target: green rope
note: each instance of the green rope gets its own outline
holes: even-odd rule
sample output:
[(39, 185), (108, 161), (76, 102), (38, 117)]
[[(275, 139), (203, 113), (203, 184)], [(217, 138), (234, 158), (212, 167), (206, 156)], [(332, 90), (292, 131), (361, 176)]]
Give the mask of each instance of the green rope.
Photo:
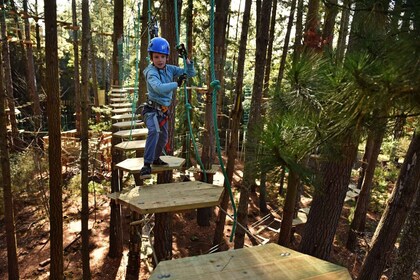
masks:
[(218, 131), (217, 116), (217, 91), (221, 89), (220, 81), (216, 79), (215, 75), (214, 54), (214, 5), (215, 7), (214, 0), (211, 0), (210, 26), (210, 64), (212, 83), (211, 81), (210, 85), (213, 89), (212, 94), (212, 104), (214, 124), (214, 128), (217, 147), (217, 151), (220, 165), (225, 178), (226, 186), (229, 192), (229, 196), (232, 204), (234, 220), (233, 222), (232, 231), (230, 238), (230, 242), (232, 242), (235, 233), (237, 220), (237, 212), (230, 183), (225, 169), (221, 153), (220, 140)]
[[(184, 83), (184, 87), (185, 104), (187, 120), (189, 125), (189, 131), (190, 137), (192, 141), (195, 153), (197, 160), (198, 161), (202, 171), (205, 183), (206, 181), (207, 183), (207, 175), (203, 164), (200, 155), (199, 156), (197, 145), (193, 134), (191, 122), (190, 111), (192, 107), (188, 100), (187, 87), (186, 83)], [(175, 12), (175, 23), (176, 41), (177, 47), (180, 45), (179, 40), (178, 19), (178, 9), (177, 0), (174, 0)], [(183, 56), (184, 70), (186, 69), (186, 58), (187, 57)]]

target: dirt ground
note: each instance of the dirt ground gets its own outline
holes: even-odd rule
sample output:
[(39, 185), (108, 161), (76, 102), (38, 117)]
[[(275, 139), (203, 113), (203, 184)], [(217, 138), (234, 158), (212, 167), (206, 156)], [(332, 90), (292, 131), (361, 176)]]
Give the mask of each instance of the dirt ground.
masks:
[[(46, 217), (40, 211), (40, 207), (36, 205), (36, 201), (27, 198), (17, 200), (16, 209), (20, 209), (15, 218), (18, 247), (20, 279), (49, 279), (49, 221), (41, 217)], [(125, 250), (121, 259), (113, 259), (108, 257), (109, 241), (109, 199), (104, 195), (90, 196), (92, 209), (89, 227), (91, 231), (90, 242), (91, 246), (90, 261), (92, 279), (110, 280), (115, 279), (124, 279), (127, 264), (128, 242), (128, 227), (130, 220), (129, 210), (124, 209), (124, 242)], [(173, 214), (173, 258), (180, 258), (205, 254), (211, 250), (217, 212), (214, 208), (210, 226), (204, 227), (198, 226), (196, 222), (196, 212), (192, 211)], [(64, 211), (64, 267), (66, 279), (82, 279), (80, 224), (81, 200), (68, 198), (63, 201)], [(363, 243), (360, 252), (352, 253), (346, 250), (343, 245), (346, 239), (350, 207), (347, 203), (343, 210), (334, 245), (331, 255), (331, 262), (347, 267), (353, 277), (357, 274), (364, 256)], [(278, 234), (267, 227), (278, 228), (279, 224), (273, 219), (276, 214), (275, 198), (269, 204), (269, 209), (275, 214), (267, 216), (261, 215), (258, 209), (258, 195), (253, 193), (250, 200), (249, 223), (257, 226), (250, 229), (261, 237), (260, 241), (265, 239), (269, 242), (277, 242)], [(0, 220), (0, 279), (7, 279), (7, 258), (4, 220)], [(143, 239), (143, 252), (149, 256), (142, 255), (140, 279), (148, 279), (152, 266), (152, 250)], [(225, 247), (232, 248), (234, 244), (229, 242), (232, 222), (227, 218), (225, 230)], [(302, 228), (298, 226), (294, 235), (293, 249), (296, 249), (299, 243)], [(222, 179), (220, 174), (214, 178), (214, 184), (220, 184)], [(302, 199), (303, 205), (310, 203), (310, 198)], [(371, 223), (380, 218), (371, 214)], [(246, 237), (246, 246), (252, 246), (250, 240)], [(257, 225), (261, 220), (265, 221)], [(383, 279), (387, 279), (384, 275)]]

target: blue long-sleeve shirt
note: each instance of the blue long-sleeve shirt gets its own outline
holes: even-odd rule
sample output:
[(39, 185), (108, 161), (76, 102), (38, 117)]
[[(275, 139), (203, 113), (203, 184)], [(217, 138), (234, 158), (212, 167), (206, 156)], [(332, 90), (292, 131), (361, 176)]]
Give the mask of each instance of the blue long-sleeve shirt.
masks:
[[(180, 67), (168, 64), (166, 65), (164, 69), (159, 69), (151, 64), (144, 69), (143, 73), (145, 77), (147, 86), (148, 94), (148, 99), (161, 105), (170, 106), (172, 99), (173, 91), (178, 87), (178, 83), (174, 82), (174, 78), (176, 78), (180, 76), (184, 73), (184, 69)], [(190, 64), (186, 64), (186, 73), (188, 77), (192, 77), (196, 75), (193, 63), (192, 61)]]

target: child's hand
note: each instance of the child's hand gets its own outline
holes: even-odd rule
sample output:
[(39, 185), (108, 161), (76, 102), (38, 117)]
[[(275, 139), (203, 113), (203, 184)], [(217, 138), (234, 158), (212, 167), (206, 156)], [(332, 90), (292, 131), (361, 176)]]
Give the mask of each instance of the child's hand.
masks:
[(187, 78), (187, 76), (185, 73), (183, 74), (182, 75), (178, 77), (177, 81), (178, 85), (178, 87), (181, 87), (183, 83)]
[(187, 55), (187, 51), (184, 44), (181, 44), (176, 47), (176, 48), (178, 52), (180, 58), (187, 58), (188, 54)]

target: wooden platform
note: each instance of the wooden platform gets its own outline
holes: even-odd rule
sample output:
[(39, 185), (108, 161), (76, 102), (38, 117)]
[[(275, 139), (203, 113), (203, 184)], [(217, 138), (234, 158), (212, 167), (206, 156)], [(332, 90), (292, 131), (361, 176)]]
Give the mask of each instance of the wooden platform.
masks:
[[(119, 170), (129, 172), (134, 174), (139, 173), (144, 164), (143, 158), (129, 158), (117, 164), (116, 163), (116, 168), (121, 169)], [(153, 166), (152, 164), (152, 173), (160, 172), (168, 170), (177, 169), (181, 167), (185, 163), (185, 159), (171, 156), (160, 156), (161, 159), (169, 164), (168, 166)]]
[(117, 150), (125, 151), (140, 150), (144, 150), (145, 148), (145, 146), (146, 140), (134, 140), (132, 141), (125, 141), (118, 144), (114, 146)]
[(253, 279), (264, 280), (268, 279), (279, 280), (302, 280), (306, 279), (317, 280), (352, 280), (346, 268), (292, 250), (279, 245), (270, 243), (265, 245), (255, 247), (233, 250), (193, 257), (190, 257), (160, 262), (150, 276), (149, 280), (166, 279), (218, 279), (222, 280), (231, 279)]
[(199, 208), (215, 206), (219, 204), (223, 191), (223, 187), (210, 184), (198, 181), (191, 181), (187, 182), (161, 184), (149, 186), (135, 187), (125, 193), (113, 193), (108, 196), (117, 202), (128, 206), (133, 211), (143, 214), (152, 213), (175, 212)]
[(127, 130), (123, 130), (113, 133), (113, 136), (122, 138), (137, 137), (142, 137), (147, 136), (148, 132), (148, 129), (146, 128), (136, 128), (138, 129)]

